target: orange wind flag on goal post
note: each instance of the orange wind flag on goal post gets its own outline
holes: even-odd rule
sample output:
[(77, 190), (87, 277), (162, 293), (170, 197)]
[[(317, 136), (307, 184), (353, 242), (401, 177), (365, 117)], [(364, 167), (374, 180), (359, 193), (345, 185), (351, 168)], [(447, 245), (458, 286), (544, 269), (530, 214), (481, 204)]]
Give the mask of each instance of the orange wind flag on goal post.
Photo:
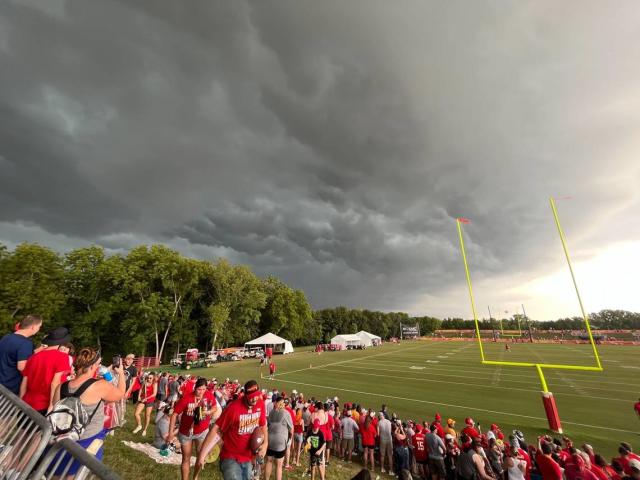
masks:
[(469, 219), (462, 217), (458, 217), (456, 220), (461, 223), (465, 224), (469, 224), (471, 223)]

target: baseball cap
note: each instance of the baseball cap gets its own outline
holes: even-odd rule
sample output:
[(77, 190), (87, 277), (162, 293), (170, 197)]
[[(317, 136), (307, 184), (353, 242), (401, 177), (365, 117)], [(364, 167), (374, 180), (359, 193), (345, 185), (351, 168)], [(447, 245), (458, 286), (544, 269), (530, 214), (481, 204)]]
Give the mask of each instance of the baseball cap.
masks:
[(473, 419), (470, 417), (466, 417), (465, 420), (465, 424), (469, 425), (473, 425), (474, 423)]
[(448, 440), (452, 440), (455, 438), (450, 434), (445, 434), (445, 439)]
[(499, 428), (497, 424), (493, 423), (495, 424), (491, 424), (490, 428), (491, 430), (495, 430)]
[(258, 384), (255, 380), (251, 380), (247, 382), (246, 382), (244, 386), (244, 391), (247, 398), (251, 399), (260, 396), (262, 396), (262, 392), (261, 392)]
[(434, 418), (436, 419), (434, 420), (441, 420), (441, 415), (438, 413), (436, 413)]

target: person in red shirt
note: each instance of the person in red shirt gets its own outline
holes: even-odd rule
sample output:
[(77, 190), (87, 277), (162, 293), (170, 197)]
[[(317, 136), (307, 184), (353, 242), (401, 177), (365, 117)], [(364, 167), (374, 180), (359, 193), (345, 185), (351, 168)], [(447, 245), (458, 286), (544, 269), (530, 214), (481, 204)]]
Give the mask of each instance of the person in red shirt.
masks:
[(368, 415), (366, 415), (362, 424), (360, 424), (359, 431), (360, 431), (362, 444), (364, 451), (364, 467), (366, 470), (369, 462), (371, 467), (370, 469), (373, 473), (375, 465), (374, 457), (375, 441), (377, 434), (377, 430), (372, 422), (372, 418)]
[(416, 432), (413, 437), (412, 440), (413, 451), (419, 475), (423, 478), (429, 478), (428, 472), (428, 453), (425, 438), (425, 434), (423, 426), (419, 423), (416, 426)]
[(207, 379), (201, 378), (196, 381), (194, 391), (181, 398), (175, 406), (170, 419), (167, 443), (171, 443), (176, 422), (178, 416), (180, 416), (180, 426), (178, 432), (178, 439), (181, 445), (182, 455), (181, 470), (182, 480), (188, 480), (190, 473), (190, 463), (193, 445), (197, 451), (208, 433), (211, 418), (219, 408), (214, 395), (207, 390)]
[(269, 367), (270, 377), (268, 378), (273, 379), (274, 377), (274, 375), (276, 371), (276, 366), (274, 362), (270, 362)]
[(189, 395), (187, 394), (193, 393), (195, 386), (196, 381), (197, 383), (197, 379), (194, 375), (194, 377), (190, 377), (186, 379), (183, 383), (180, 388), (180, 392), (182, 396)]
[(480, 435), (479, 431), (475, 428), (475, 424), (474, 420), (470, 417), (466, 417), (465, 422), (466, 426), (462, 429), (461, 433), (466, 435), (472, 439), (473, 439), (480, 436)]
[(598, 480), (596, 475), (588, 469), (585, 460), (580, 453), (573, 453), (570, 460), (566, 465), (565, 471), (565, 475), (567, 480)]
[(444, 440), (445, 436), (444, 428), (442, 427), (441, 422), (441, 415), (437, 412), (434, 417), (434, 422), (433, 420), (432, 425), (435, 425), (436, 429), (435, 433), (442, 439)]
[[(138, 398), (138, 402), (134, 414), (137, 426), (133, 431), (134, 434), (142, 430), (142, 436), (146, 436), (147, 429), (150, 423), (152, 411), (155, 404), (158, 385), (155, 376), (151, 371), (144, 377)], [(142, 424), (141, 414), (144, 409), (145, 416), (145, 425), (143, 430)]]
[[(287, 447), (285, 457), (285, 470), (291, 470), (294, 468), (290, 464), (291, 449), (293, 441), (291, 437), (287, 443)], [(288, 398), (284, 398), (284, 407), (286, 411), (290, 414), (292, 421), (293, 425), (295, 425), (296, 415), (295, 411), (291, 407), (291, 400)]]
[[(223, 444), (220, 454), (220, 466), (224, 480), (252, 480), (252, 460), (256, 453), (261, 457), (265, 456), (268, 445), (268, 433), (264, 402), (258, 383), (251, 379), (244, 386), (244, 395), (227, 405), (218, 419), (205, 438), (197, 458), (195, 480), (196, 480), (209, 452), (221, 437)], [(251, 444), (251, 437), (256, 428), (261, 428), (264, 440), (257, 452), (252, 451)]]
[(44, 415), (52, 409), (52, 400), (57, 387), (63, 380), (63, 376), (70, 371), (69, 355), (59, 350), (62, 345), (69, 343), (71, 338), (67, 329), (62, 326), (53, 330), (42, 342), (45, 348), (36, 353), (29, 358), (22, 373), (23, 377), (20, 387), (20, 397), (35, 410)]
[(640, 461), (640, 457), (632, 452), (631, 447), (628, 443), (622, 442), (618, 449), (620, 456), (614, 459), (622, 466), (624, 472), (628, 477), (632, 474), (629, 462), (632, 459)]
[(621, 476), (617, 473), (613, 466), (608, 464), (602, 455), (596, 454), (594, 457), (594, 464), (603, 471), (609, 480), (621, 480)]
[(538, 448), (538, 452), (535, 458), (537, 465), (543, 480), (563, 480), (563, 471), (559, 464), (551, 457), (554, 449), (552, 444), (543, 440), (544, 439), (539, 438)]
[(639, 419), (640, 417), (640, 398), (639, 401), (634, 404), (634, 410)]

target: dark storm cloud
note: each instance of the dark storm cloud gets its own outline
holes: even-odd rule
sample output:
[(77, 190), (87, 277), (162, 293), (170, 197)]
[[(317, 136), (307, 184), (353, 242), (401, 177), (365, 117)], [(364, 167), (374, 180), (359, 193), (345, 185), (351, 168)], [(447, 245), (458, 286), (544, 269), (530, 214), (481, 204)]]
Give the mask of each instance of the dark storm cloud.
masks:
[[(601, 228), (613, 229), (610, 217), (623, 215), (639, 203), (629, 178), (639, 178), (637, 163), (626, 151), (640, 151), (632, 133), (640, 122), (629, 102), (637, 91), (640, 66), (624, 60), (640, 53), (633, 38), (640, 21), (632, 4), (608, 8), (593, 2), (578, 9), (539, 3), (408, 2), (401, 8), (389, 2), (123, 2), (60, 0), (45, 3), (12, 0), (0, 6), (0, 200), (1, 240), (16, 243), (30, 224), (34, 232), (66, 234), (74, 247), (81, 240), (100, 242), (114, 251), (124, 251), (139, 242), (162, 241), (192, 256), (221, 256), (252, 265), (260, 275), (275, 274), (306, 292), (316, 307), (340, 304), (372, 308), (437, 310), (437, 304), (421, 304), (422, 295), (449, 299), (449, 289), (463, 285), (454, 218), (470, 216), (468, 248), (476, 278), (525, 271), (530, 278), (558, 263), (549, 246), (554, 233), (547, 202), (548, 194), (574, 194), (577, 206), (563, 206), (568, 231), (591, 248), (634, 233), (615, 229), (603, 236)], [(52, 241), (59, 249), (63, 243), (58, 235)]]

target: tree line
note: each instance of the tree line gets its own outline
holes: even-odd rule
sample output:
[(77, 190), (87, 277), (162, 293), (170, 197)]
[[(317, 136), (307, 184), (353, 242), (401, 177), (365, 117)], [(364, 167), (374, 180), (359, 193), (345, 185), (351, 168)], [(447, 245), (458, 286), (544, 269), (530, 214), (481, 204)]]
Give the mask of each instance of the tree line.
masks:
[[(428, 335), (439, 329), (474, 329), (473, 321), (459, 318), (412, 317), (402, 312), (384, 312), (338, 307), (313, 311), (303, 291), (292, 288), (274, 276), (259, 278), (248, 266), (232, 264), (225, 259), (207, 260), (192, 259), (162, 245), (138, 246), (124, 255), (108, 255), (100, 245), (78, 248), (63, 255), (38, 244), (22, 243), (12, 251), (0, 244), (0, 333), (11, 331), (22, 316), (29, 313), (40, 314), (46, 321), (45, 331), (57, 326), (68, 326), (77, 345), (98, 345), (105, 354), (133, 352), (165, 359), (189, 347), (204, 349), (236, 346), (269, 331), (288, 339), (298, 345), (326, 343), (335, 335), (365, 330), (385, 338), (399, 336), (400, 323), (420, 325), (421, 334)], [(621, 329), (640, 329), (640, 313), (606, 310), (590, 316), (594, 328)], [(575, 317), (549, 322), (531, 322), (537, 329), (580, 329), (583, 323), (581, 318)], [(503, 320), (503, 328), (517, 328), (518, 316)], [(491, 329), (494, 322), (483, 321), (480, 328)]]

